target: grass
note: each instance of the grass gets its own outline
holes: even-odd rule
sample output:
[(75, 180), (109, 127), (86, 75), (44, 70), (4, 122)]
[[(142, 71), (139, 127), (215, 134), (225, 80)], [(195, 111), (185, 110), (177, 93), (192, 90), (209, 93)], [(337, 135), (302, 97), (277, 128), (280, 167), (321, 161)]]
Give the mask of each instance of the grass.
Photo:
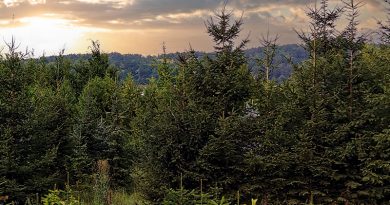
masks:
[[(129, 194), (123, 190), (118, 190), (116, 191), (109, 191), (111, 192), (110, 201), (110, 205), (146, 205), (151, 204), (148, 201), (143, 198), (140, 194), (136, 193)], [(80, 205), (97, 205), (97, 201), (95, 199), (94, 201), (93, 193), (88, 192), (84, 192), (79, 194), (80, 200)], [(106, 202), (102, 202), (104, 203), (98, 205), (102, 205)]]
[(120, 192), (114, 192), (112, 198), (112, 205), (145, 205), (149, 204), (140, 194), (136, 193), (134, 193), (130, 195), (124, 192)]

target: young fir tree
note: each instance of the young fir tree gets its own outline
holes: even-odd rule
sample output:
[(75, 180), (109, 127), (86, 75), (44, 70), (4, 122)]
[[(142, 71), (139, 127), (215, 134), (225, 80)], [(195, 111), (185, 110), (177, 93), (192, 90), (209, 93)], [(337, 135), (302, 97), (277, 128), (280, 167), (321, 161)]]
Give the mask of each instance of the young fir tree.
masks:
[(5, 54), (5, 58), (1, 62), (1, 79), (2, 87), (0, 93), (1, 103), (1, 118), (0, 123), (1, 141), (4, 147), (1, 152), (1, 176), (4, 180), (0, 190), (1, 194), (12, 194), (12, 199), (19, 202), (32, 195), (38, 194), (42, 194), (54, 184), (59, 182), (64, 179), (66, 174), (64, 172), (67, 164), (66, 157), (71, 151), (68, 138), (72, 122), (73, 108), (72, 90), (68, 82), (61, 82), (56, 86), (52, 88), (50, 75), (45, 76), (45, 74), (50, 73), (48, 66), (43, 66), (42, 60), (26, 59), (26, 54), (17, 51), (17, 47), (14, 39), (8, 46), (9, 52)]
[(293, 106), (290, 99), (296, 98), (291, 94), (289, 94), (291, 87), (287, 82), (279, 83), (269, 77), (272, 72), (276, 69), (278, 65), (275, 61), (275, 55), (277, 51), (277, 37), (271, 38), (268, 31), (267, 36), (263, 36), (261, 43), (264, 47), (264, 57), (258, 62), (263, 71), (263, 75), (259, 76), (254, 88), (252, 98), (248, 104), (251, 113), (250, 118), (252, 137), (245, 144), (245, 170), (246, 176), (241, 189), (242, 192), (260, 200), (263, 205), (283, 198), (287, 198), (287, 188), (288, 184), (294, 183), (293, 175), (288, 167), (297, 163), (296, 154), (288, 149), (299, 143), (295, 136), (288, 133), (296, 131), (296, 118), (300, 117), (299, 113), (294, 113), (291, 106)]
[(17, 172), (18, 164), (16, 160), (18, 156), (18, 150), (15, 146), (23, 134), (23, 120), (27, 118), (28, 102), (26, 95), (23, 89), (27, 84), (23, 68), (22, 68), (21, 63), (23, 56), (22, 54), (16, 51), (16, 46), (13, 40), (9, 46), (9, 53), (1, 57), (0, 78), (1, 83), (0, 94), (0, 108), (1, 112), (0, 119), (1, 154), (0, 161), (0, 175), (2, 179), (1, 194), (19, 193), (25, 187), (17, 181), (18, 170)]
[[(91, 80), (97, 77), (103, 78), (107, 76), (114, 80), (116, 82), (118, 81), (119, 75), (117, 68), (114, 66), (110, 65), (109, 61), (108, 54), (101, 51), (100, 45), (100, 41), (92, 41), (92, 45), (90, 47), (91, 57), (87, 60), (78, 60), (71, 66), (71, 70), (69, 78), (72, 83), (73, 88), (74, 88), (78, 95), (80, 95), (85, 85)], [(57, 61), (61, 61), (61, 58), (57, 58), (56, 62)]]
[(253, 79), (247, 66), (243, 50), (248, 42), (247, 38), (243, 40), (236, 46), (235, 42), (239, 36), (243, 22), (242, 19), (234, 20), (232, 11), (228, 11), (225, 6), (215, 17), (216, 21), (212, 17), (206, 24), (208, 33), (214, 39), (216, 56), (214, 58), (207, 58), (202, 69), (205, 69), (202, 81), (198, 82), (192, 82), (192, 76), (189, 77), (191, 84), (190, 96), (200, 108), (210, 115), (209, 124), (211, 124), (209, 135), (205, 136), (207, 140), (204, 147), (200, 149), (200, 154), (198, 158), (202, 173), (210, 186), (216, 184), (222, 188), (225, 193), (234, 192), (239, 189), (240, 179), (240, 172), (244, 154), (244, 145), (251, 135), (247, 134), (253, 129), (241, 130), (240, 127), (247, 123), (249, 127), (251, 125), (247, 119), (240, 119), (247, 115), (246, 103), (250, 96), (253, 83)]
[(233, 12), (226, 9), (224, 6), (221, 11), (215, 15), (217, 22), (212, 18), (206, 22), (207, 31), (212, 38), (215, 44), (214, 48), (215, 48), (216, 55), (215, 59), (210, 58), (205, 63), (206, 74), (200, 87), (194, 87), (194, 94), (200, 96), (194, 96), (204, 100), (198, 103), (204, 105), (208, 104), (211, 112), (212, 112), (217, 116), (229, 116), (230, 114), (235, 112), (240, 113), (245, 110), (245, 103), (249, 96), (252, 77), (246, 64), (246, 59), (244, 55), (243, 50), (248, 42), (248, 38), (246, 38), (239, 43), (236, 47), (235, 42), (239, 36), (243, 22), (242, 18), (235, 20), (233, 18)]
[[(235, 136), (236, 140), (232, 140), (227, 135), (221, 133), (217, 135), (220, 117), (227, 117), (238, 113), (243, 114), (245, 110), (245, 103), (249, 96), (252, 78), (245, 64), (245, 58), (242, 51), (247, 41), (245, 40), (236, 48), (234, 42), (241, 30), (242, 20), (232, 21), (232, 13), (224, 9), (217, 15), (218, 23), (211, 19), (207, 23), (208, 31), (215, 41), (216, 56), (199, 59), (193, 51), (181, 56), (177, 65), (177, 69), (168, 63), (168, 59), (163, 59), (158, 67), (159, 77), (156, 83), (151, 83), (144, 92), (145, 103), (141, 108), (143, 113), (137, 116), (148, 120), (145, 125), (141, 119), (136, 119), (142, 128), (138, 133), (144, 137), (142, 142), (148, 152), (142, 155), (147, 158), (141, 164), (150, 179), (146, 183), (156, 188), (149, 190), (149, 196), (153, 198), (162, 194), (165, 187), (178, 188), (181, 180), (184, 187), (188, 189), (196, 188), (199, 180), (208, 178), (210, 185), (223, 179), (230, 184), (226, 176), (234, 176), (233, 172), (209, 175), (216, 169), (224, 169), (225, 163), (213, 164), (213, 160), (219, 158), (224, 149), (224, 142), (232, 141), (235, 151), (241, 150), (240, 145), (241, 136)], [(236, 170), (239, 165), (229, 162)], [(147, 111), (142, 107), (151, 107)], [(229, 160), (228, 156), (223, 158)], [(213, 158), (208, 158), (209, 154)]]
[(332, 136), (332, 132), (338, 124), (334, 124), (335, 119), (334, 112), (343, 107), (338, 108), (339, 98), (338, 93), (343, 93), (344, 81), (346, 74), (344, 70), (344, 59), (339, 54), (344, 52), (339, 45), (339, 38), (335, 29), (336, 22), (341, 15), (342, 9), (338, 8), (331, 10), (328, 7), (328, 1), (324, 0), (320, 2), (320, 9), (316, 5), (309, 11), (308, 16), (312, 19), (311, 26), (311, 32), (308, 34), (299, 34), (305, 46), (310, 54), (310, 59), (295, 69), (292, 79), (294, 91), (298, 96), (294, 101), (294, 106), (298, 115), (303, 114), (301, 123), (299, 130), (293, 134), (301, 142), (294, 147), (297, 163), (294, 174), (291, 178), (296, 180), (295, 186), (289, 188), (292, 194), (303, 194), (311, 204), (317, 201), (322, 201), (328, 203), (335, 197), (331, 192), (335, 190), (332, 186), (331, 180), (334, 176), (332, 168), (335, 161), (332, 155), (336, 145), (335, 141), (339, 140)]
[[(302, 65), (302, 69), (298, 69), (293, 73), (292, 81), (300, 96), (297, 101), (300, 109), (305, 111), (306, 117), (297, 136), (301, 142), (295, 149), (300, 150), (303, 163), (298, 164), (299, 169), (303, 170), (307, 178), (300, 187), (309, 191), (310, 195), (317, 193), (317, 196), (311, 197), (314, 201), (341, 201), (345, 203), (375, 203), (383, 200), (383, 195), (370, 194), (370, 185), (364, 182), (362, 175), (363, 161), (367, 160), (367, 151), (363, 148), (372, 141), (373, 133), (381, 132), (383, 128), (382, 124), (372, 118), (367, 117), (367, 113), (371, 110), (371, 102), (366, 100), (370, 92), (382, 95), (380, 90), (371, 90), (384, 78), (376, 75), (377, 70), (370, 66), (366, 66), (367, 59), (362, 58), (364, 39), (359, 37), (357, 33), (357, 10), (359, 4), (353, 1), (347, 1), (347, 7), (349, 24), (346, 30), (334, 38), (325, 38), (333, 40), (323, 49), (314, 37), (311, 42), (313, 51), (310, 61)], [(314, 36), (325, 36), (315, 31)], [(382, 189), (375, 189), (380, 193), (384, 193)], [(321, 25), (324, 23), (316, 23), (313, 25)], [(317, 29), (321, 32), (325, 29)]]
[(388, 184), (389, 182), (389, 156), (385, 154), (390, 147), (390, 143), (388, 143), (389, 113), (389, 106), (390, 100), (388, 90), (389, 80), (389, 76), (385, 74), (390, 72), (388, 65), (389, 61), (389, 47), (380, 47), (366, 46), (361, 53), (361, 76), (364, 76), (364, 80), (357, 79), (365, 83), (359, 83), (359, 97), (357, 102), (359, 103), (358, 111), (359, 115), (352, 121), (354, 127), (354, 131), (356, 136), (349, 146), (355, 148), (355, 154), (360, 163), (357, 169), (359, 170), (358, 178), (360, 186), (354, 191), (358, 193), (358, 200), (370, 203), (386, 204), (389, 201), (387, 197), (389, 188)]
[[(99, 42), (94, 42), (91, 49), (92, 55), (88, 62), (88, 81), (77, 84), (82, 87), (82, 91), (78, 99), (76, 123), (73, 128), (73, 132), (72, 137), (74, 145), (74, 152), (71, 158), (72, 169), (72, 173), (77, 176), (77, 180), (89, 179), (98, 160), (108, 160), (110, 167), (110, 172), (112, 185), (125, 186), (129, 187), (130, 177), (129, 171), (131, 167), (132, 159), (131, 153), (133, 152), (129, 146), (129, 142), (131, 133), (131, 122), (135, 108), (132, 104), (135, 99), (126, 99), (131, 96), (131, 92), (137, 92), (132, 84), (131, 77), (125, 81), (123, 91), (119, 86), (117, 81), (118, 77), (115, 68), (109, 65), (107, 54), (101, 53)], [(75, 72), (78, 76), (82, 73)]]
[[(114, 103), (115, 94), (117, 91), (115, 82), (111, 79), (107, 77), (103, 79), (96, 77), (88, 82), (79, 98), (78, 107), (77, 123), (74, 128), (75, 136), (81, 138), (81, 145), (85, 145), (87, 158), (86, 161), (91, 161), (93, 166), (95, 161), (102, 159), (108, 159), (111, 151), (109, 145), (110, 143), (111, 131), (107, 117), (108, 113), (112, 111), (112, 107)], [(87, 170), (91, 173), (93, 167), (81, 168)]]

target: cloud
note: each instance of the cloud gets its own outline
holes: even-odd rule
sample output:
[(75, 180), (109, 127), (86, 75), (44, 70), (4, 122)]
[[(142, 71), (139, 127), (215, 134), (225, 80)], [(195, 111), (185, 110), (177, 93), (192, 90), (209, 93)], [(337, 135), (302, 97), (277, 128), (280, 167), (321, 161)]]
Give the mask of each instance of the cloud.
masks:
[[(104, 27), (114, 29), (120, 29), (120, 26), (126, 27), (131, 26), (135, 28), (144, 29), (149, 26), (150, 27), (160, 26), (165, 28), (170, 26), (175, 27), (175, 24), (181, 24), (185, 27), (187, 23), (191, 20), (201, 24), (207, 18), (216, 10), (222, 6), (223, 1), (217, 0), (3, 0), (3, 5), (0, 9), (0, 20), (6, 20), (15, 16), (15, 18), (22, 18), (53, 13), (64, 18), (73, 19), (78, 19), (78, 22), (84, 26), (89, 26)], [(302, 22), (306, 21), (305, 11), (310, 0), (229, 0), (228, 8), (234, 10), (238, 18), (244, 10), (244, 18), (251, 18), (254, 14), (264, 18), (277, 17), (279, 23), (284, 17), (285, 23), (297, 22), (298, 21)], [(380, 0), (367, 0), (365, 6), (372, 14), (375, 10), (380, 12)], [(336, 3), (340, 1), (331, 0)]]
[(28, 1), (24, 0), (3, 0), (3, 5), (6, 7), (12, 7), (19, 6), (21, 3), (26, 2), (27, 2), (32, 5), (43, 4), (47, 3), (46, 2), (46, 0), (26, 0)]
[[(36, 17), (64, 19), (74, 28), (102, 29), (104, 33), (91, 32), (91, 36), (108, 38), (110, 34), (119, 36), (124, 35), (138, 35), (144, 31), (143, 37), (149, 36), (154, 39), (153, 41), (169, 39), (177, 34), (184, 35), (177, 39), (187, 46), (190, 40), (200, 44), (205, 44), (209, 40), (205, 31), (204, 22), (217, 10), (223, 6), (223, 0), (2, 0), (0, 4), (0, 26), (5, 27), (16, 27), (25, 25), (20, 20), (25, 18)], [(239, 18), (243, 14), (245, 36), (250, 31), (254, 40), (269, 28), (274, 33), (280, 33), (282, 43), (296, 42), (296, 35), (292, 32), (292, 28), (301, 29), (307, 29), (308, 19), (305, 14), (309, 5), (313, 5), (313, 0), (230, 0), (226, 7), (234, 12), (235, 17)], [(380, 0), (364, 0), (365, 4), (361, 9), (361, 15), (359, 19), (364, 29), (375, 28), (374, 19), (385, 19), (384, 3)], [(341, 0), (330, 0), (330, 6), (341, 5)], [(210, 48), (206, 45), (201, 48)], [(153, 34), (147, 35), (148, 31)]]

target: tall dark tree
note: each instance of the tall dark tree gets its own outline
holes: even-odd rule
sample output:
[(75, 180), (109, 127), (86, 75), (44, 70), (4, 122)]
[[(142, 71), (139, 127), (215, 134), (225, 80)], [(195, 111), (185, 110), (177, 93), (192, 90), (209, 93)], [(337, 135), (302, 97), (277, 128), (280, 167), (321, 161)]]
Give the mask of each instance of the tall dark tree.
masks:
[[(164, 58), (158, 67), (159, 77), (156, 84), (151, 83), (145, 91), (143, 98), (147, 99), (145, 106), (152, 106), (153, 114), (144, 113), (138, 116), (142, 118), (150, 116), (147, 124), (140, 133), (144, 136), (144, 146), (149, 152), (145, 157), (150, 160), (140, 164), (149, 168), (145, 171), (154, 181), (148, 183), (160, 191), (159, 193), (150, 193), (153, 198), (157, 196), (164, 186), (179, 187), (181, 175), (183, 184), (187, 189), (196, 188), (200, 179), (208, 179), (210, 185), (220, 180), (226, 180), (225, 187), (232, 184), (228, 178), (233, 176), (233, 172), (216, 174), (213, 170), (224, 170), (226, 163), (213, 164), (214, 160), (218, 160), (219, 154), (228, 153), (223, 151), (225, 143), (229, 141), (236, 154), (240, 154), (240, 136), (230, 136), (223, 131), (219, 130), (219, 119), (233, 115), (245, 113), (245, 103), (250, 94), (252, 78), (247, 68), (243, 50), (247, 40), (245, 40), (235, 47), (235, 41), (238, 37), (241, 30), (242, 19), (232, 22), (232, 13), (223, 8), (216, 16), (217, 22), (212, 18), (206, 22), (208, 32), (213, 38), (215, 43), (216, 57), (210, 57), (198, 58), (193, 51), (180, 56), (178, 64), (170, 66), (169, 59)], [(229, 161), (229, 155), (223, 158)], [(239, 168), (230, 163), (235, 169)], [(233, 117), (232, 124), (236, 122)], [(155, 142), (161, 143), (157, 146)], [(156, 175), (161, 177), (155, 179)]]
[[(107, 77), (103, 79), (96, 77), (87, 83), (79, 98), (77, 123), (74, 128), (74, 136), (77, 143), (82, 149), (85, 145), (87, 159), (84, 159), (92, 164), (92, 166), (78, 168), (92, 173), (93, 167), (98, 160), (108, 159), (111, 152), (110, 146), (112, 130), (110, 126), (110, 123), (107, 118), (112, 111), (116, 97), (117, 89), (115, 82), (111, 79)], [(77, 159), (77, 156), (73, 158)]]
[(243, 131), (239, 128), (247, 121), (241, 118), (247, 114), (246, 103), (249, 98), (252, 91), (253, 79), (249, 71), (243, 51), (248, 41), (247, 37), (236, 46), (236, 42), (241, 32), (243, 22), (242, 19), (234, 20), (232, 12), (223, 7), (221, 11), (215, 15), (216, 21), (212, 18), (206, 23), (208, 33), (213, 38), (215, 45), (216, 55), (215, 59), (211, 58), (207, 58), (203, 64), (205, 71), (202, 81), (198, 82), (191, 82), (192, 77), (189, 77), (192, 89), (191, 88), (190, 96), (197, 104), (209, 114), (211, 118), (207, 120), (212, 126), (206, 137), (205, 146), (201, 148), (198, 160), (200, 164), (203, 176), (212, 187), (216, 182), (225, 192), (236, 191), (239, 187), (239, 181), (240, 165), (239, 161), (243, 160), (243, 144), (252, 135), (246, 134), (253, 129)]
[(9, 50), (4, 59), (1, 59), (1, 74), (2, 88), (0, 92), (1, 111), (0, 122), (0, 135), (3, 148), (1, 152), (1, 176), (4, 180), (0, 190), (1, 194), (12, 194), (12, 199), (21, 202), (33, 194), (42, 194), (55, 184), (65, 179), (66, 173), (67, 160), (66, 156), (71, 153), (69, 138), (70, 129), (72, 124), (73, 106), (74, 100), (73, 91), (68, 81), (59, 82), (56, 86), (51, 86), (51, 79), (50, 75), (44, 76), (49, 73), (49, 66), (43, 66), (42, 60), (26, 59), (27, 55), (18, 51), (14, 39), (8, 46)]
[(212, 18), (206, 22), (207, 31), (213, 39), (215, 44), (216, 58), (214, 59), (208, 58), (205, 63), (206, 74), (201, 87), (195, 87), (194, 92), (201, 96), (194, 96), (204, 98), (206, 103), (213, 107), (215, 114), (220, 116), (224, 115), (227, 116), (232, 112), (242, 112), (245, 107), (245, 102), (250, 94), (250, 86), (251, 76), (246, 64), (246, 59), (244, 55), (243, 50), (248, 42), (248, 38), (246, 38), (239, 43), (236, 47), (235, 42), (239, 36), (243, 22), (242, 18), (235, 20), (232, 18), (233, 12), (226, 9), (224, 6), (221, 11), (215, 14), (216, 21)]
[[(86, 60), (80, 59), (74, 63), (71, 67), (70, 79), (75, 90), (80, 95), (84, 87), (88, 82), (88, 81), (93, 79), (97, 77), (103, 78), (107, 76), (117, 82), (119, 78), (118, 70), (114, 65), (110, 65), (108, 55), (101, 50), (101, 46), (99, 41), (92, 41), (91, 44), (92, 44), (89, 48), (92, 55)], [(56, 62), (63, 61), (60, 56), (56, 58)]]

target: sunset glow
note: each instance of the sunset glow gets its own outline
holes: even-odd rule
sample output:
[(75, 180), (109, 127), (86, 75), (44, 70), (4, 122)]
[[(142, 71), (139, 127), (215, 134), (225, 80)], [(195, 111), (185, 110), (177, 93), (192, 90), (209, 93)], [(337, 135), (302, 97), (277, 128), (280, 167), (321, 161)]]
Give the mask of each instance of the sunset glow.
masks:
[[(90, 40), (100, 40), (104, 50), (126, 53), (156, 54), (161, 52), (162, 42), (166, 42), (168, 49), (173, 52), (187, 50), (190, 43), (195, 49), (207, 51), (212, 49), (209, 38), (204, 29), (204, 23), (216, 10), (222, 6), (223, 1), (201, 0), (197, 1), (189, 0), (3, 0), (0, 4), (0, 36), (5, 42), (14, 37), (22, 46), (32, 48), (38, 53), (44, 52), (50, 54), (56, 53), (61, 49), (65, 48), (67, 53), (82, 53), (87, 51)], [(271, 33), (281, 35), (279, 44), (297, 43), (297, 37), (293, 29), (303, 30), (307, 29), (307, 19), (305, 12), (309, 5), (313, 4), (314, 0), (273, 1), (269, 0), (262, 1), (258, 0), (230, 0), (228, 6), (234, 13), (237, 18), (243, 15), (244, 23), (243, 37), (250, 33), (250, 47), (258, 46), (258, 37), (267, 30), (268, 22)], [(377, 20), (385, 19), (385, 11), (381, 0), (365, 0), (360, 12), (360, 30), (365, 31), (372, 31), (377, 29)], [(341, 1), (332, 0), (331, 6), (341, 5)], [(346, 23), (340, 22), (340, 26)]]
[(6, 28), (1, 28), (0, 31), (2, 36), (5, 41), (9, 41), (13, 37), (23, 46), (27, 46), (35, 50), (40, 53), (45, 52), (51, 54), (58, 51), (63, 48), (74, 48), (78, 42), (89, 29), (85, 28), (76, 27), (70, 21), (63, 19), (56, 19), (44, 17), (26, 17), (28, 18), (23, 18), (18, 22), (18, 26)]

